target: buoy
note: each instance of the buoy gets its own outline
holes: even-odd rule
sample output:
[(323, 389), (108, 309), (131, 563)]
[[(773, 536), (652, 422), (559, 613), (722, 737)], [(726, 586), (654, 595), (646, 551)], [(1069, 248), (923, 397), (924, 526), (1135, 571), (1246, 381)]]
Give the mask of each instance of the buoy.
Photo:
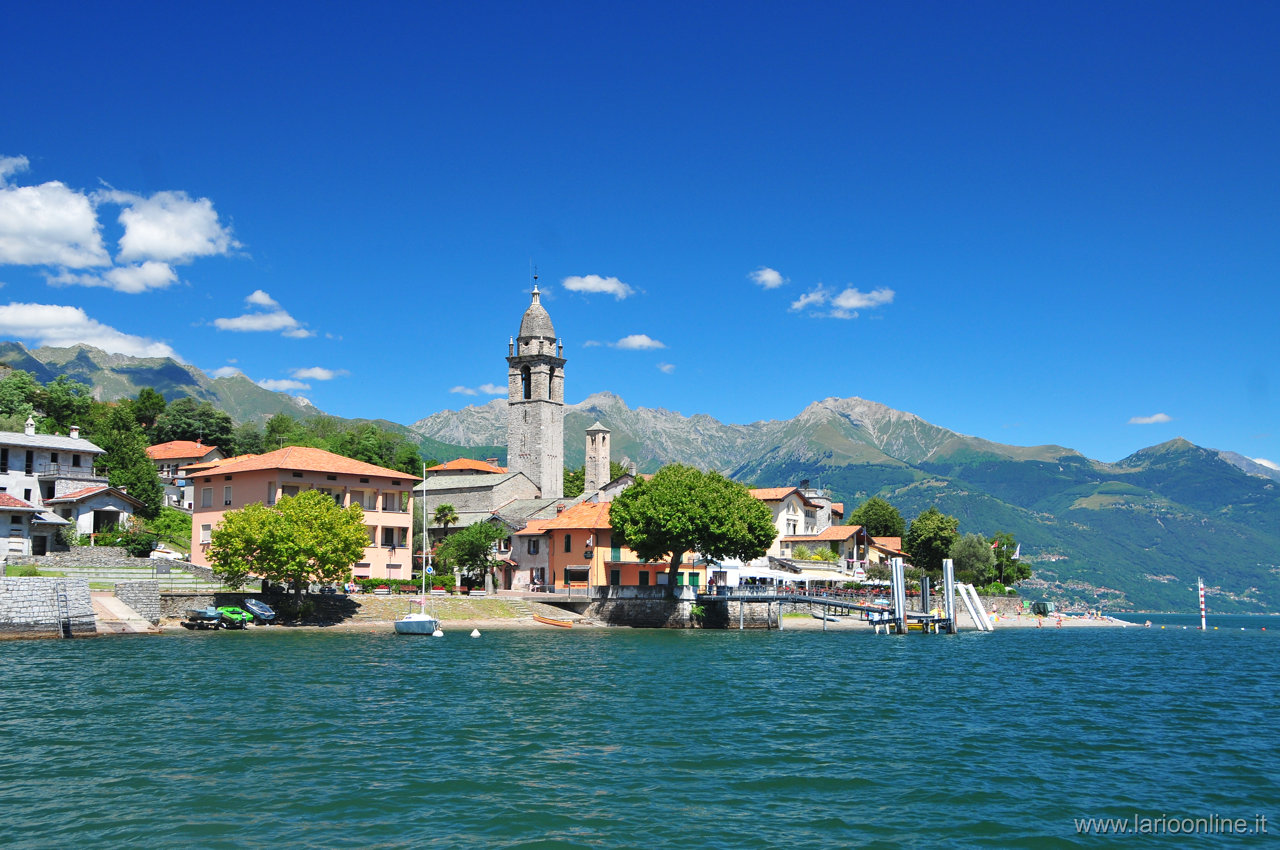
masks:
[(473, 638), (477, 638), (481, 636), (481, 632), (477, 629), (473, 629), (470, 636)]
[(443, 637), (444, 633), (441, 629), (437, 628), (432, 634), (433, 637)]

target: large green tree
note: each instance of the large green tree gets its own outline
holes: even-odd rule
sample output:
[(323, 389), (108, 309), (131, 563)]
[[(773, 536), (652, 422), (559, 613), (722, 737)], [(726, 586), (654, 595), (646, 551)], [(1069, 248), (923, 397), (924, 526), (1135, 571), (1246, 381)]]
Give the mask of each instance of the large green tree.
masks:
[(911, 523), (903, 540), (904, 549), (910, 554), (913, 565), (926, 571), (934, 579), (941, 577), (943, 560), (950, 557), (949, 552), (958, 534), (958, 520), (954, 517), (943, 514), (934, 506), (919, 515)]
[(986, 586), (996, 579), (996, 558), (991, 542), (981, 535), (971, 533), (959, 537), (952, 543), (947, 556), (952, 559), (957, 580), (979, 586)]
[(21, 431), (27, 418), (33, 415), (41, 389), (38, 383), (30, 373), (23, 370), (13, 370), (0, 381), (0, 420), (4, 426), (2, 430)]
[(483, 577), (494, 564), (494, 543), (504, 538), (508, 532), (504, 529), (486, 522), (476, 522), (447, 537), (439, 546), (438, 553), (443, 563), (457, 567), (464, 573), (479, 581), (483, 581)]
[(224, 514), (221, 523), (212, 533), (209, 558), (216, 576), (229, 585), (239, 588), (252, 576), (291, 586), (296, 602), (300, 602), (303, 588), (313, 582), (330, 583), (345, 581), (350, 577), (352, 565), (361, 559), (370, 541), (360, 506), (338, 507), (331, 496), (312, 490), (282, 498), (271, 508), (257, 503)]
[(152, 519), (158, 516), (163, 503), (163, 488), (157, 475), (154, 463), (146, 454), (147, 441), (128, 404), (107, 408), (91, 436), (106, 453), (95, 463), (106, 468), (109, 485), (125, 491), (144, 505), (137, 511), (143, 518)]
[(619, 538), (644, 561), (668, 561), (668, 591), (674, 595), (677, 571), (683, 552), (698, 552), (712, 559), (737, 558), (745, 561), (763, 555), (776, 536), (772, 513), (764, 503), (752, 497), (746, 487), (715, 472), (703, 472), (695, 468), (674, 464), (662, 468), (652, 479), (639, 481), (625, 490), (611, 503), (610, 518), (615, 538)]
[(152, 438), (158, 443), (180, 440), (199, 441), (205, 445), (221, 448), (230, 442), (233, 426), (230, 416), (207, 401), (202, 402), (189, 396), (172, 401), (156, 418)]
[(896, 508), (880, 497), (871, 497), (849, 515), (846, 524), (863, 526), (869, 535), (876, 537), (903, 537), (906, 527), (904, 519)]
[(37, 395), (36, 406), (43, 412), (44, 418), (39, 424), (40, 433), (67, 433), (72, 426), (83, 426), (91, 420), (95, 403), (92, 397), (92, 388), (88, 385), (61, 374), (57, 379), (45, 386)]

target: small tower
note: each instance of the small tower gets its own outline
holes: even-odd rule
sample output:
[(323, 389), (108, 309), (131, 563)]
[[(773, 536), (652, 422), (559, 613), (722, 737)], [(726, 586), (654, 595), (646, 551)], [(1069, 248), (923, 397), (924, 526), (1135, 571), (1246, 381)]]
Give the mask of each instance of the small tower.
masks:
[(597, 420), (586, 432), (585, 466), (584, 471), (584, 494), (588, 495), (599, 490), (609, 482), (611, 466), (610, 431)]
[(563, 497), (563, 463), (564, 369), (563, 346), (557, 338), (548, 313), (541, 305), (535, 277), (531, 303), (523, 315), (518, 336), (509, 342), (508, 367), (508, 469), (525, 473), (539, 488), (541, 497), (554, 499)]

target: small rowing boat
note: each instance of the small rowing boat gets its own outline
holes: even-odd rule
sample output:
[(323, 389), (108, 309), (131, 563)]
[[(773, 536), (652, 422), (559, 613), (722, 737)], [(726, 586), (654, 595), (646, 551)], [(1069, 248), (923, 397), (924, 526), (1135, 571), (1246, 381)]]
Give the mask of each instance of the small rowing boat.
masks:
[(572, 621), (556, 619), (539, 615), (534, 615), (533, 618), (536, 622), (542, 623), (548, 625), (566, 628), (572, 628)]

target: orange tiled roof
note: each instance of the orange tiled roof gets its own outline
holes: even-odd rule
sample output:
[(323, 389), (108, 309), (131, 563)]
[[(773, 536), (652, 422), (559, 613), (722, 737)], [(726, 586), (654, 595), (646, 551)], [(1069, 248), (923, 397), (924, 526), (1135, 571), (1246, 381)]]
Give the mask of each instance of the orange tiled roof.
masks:
[(833, 525), (814, 535), (811, 535), (812, 539), (824, 541), (837, 541), (846, 540), (854, 536), (861, 528), (861, 526), (852, 525)]
[(775, 488), (760, 488), (748, 490), (751, 496), (762, 501), (780, 501), (792, 492), (798, 489), (794, 487), (777, 487)]
[(552, 520), (546, 519), (530, 520), (524, 528), (516, 532), (514, 536), (536, 536), (545, 533), (546, 525)]
[(45, 501), (49, 502), (74, 501), (110, 489), (108, 486), (101, 485), (97, 485), (70, 492)]
[(843, 517), (844, 515), (844, 503), (840, 502), (832, 502), (831, 509), (833, 514), (838, 514)]
[(583, 502), (569, 508), (554, 518), (546, 521), (543, 530), (564, 529), (592, 529), (611, 528), (609, 516), (611, 502)]
[(207, 446), (198, 441), (181, 440), (183, 441), (172, 441), (148, 447), (145, 452), (153, 460), (169, 460), (183, 458), (203, 458), (217, 449), (217, 447)]
[(879, 547), (896, 551), (902, 551), (902, 542), (900, 537), (872, 537), (872, 543)]
[(295, 446), (290, 446), (260, 455), (247, 455), (206, 464), (199, 464), (184, 468), (190, 470), (216, 468), (219, 474), (229, 474), (278, 469), (294, 471), (305, 471), (321, 473), (387, 477), (417, 481), (421, 480), (419, 476), (381, 467), (338, 455), (318, 448)]
[(0, 493), (0, 508), (22, 510), (38, 510), (35, 506), (6, 493)]
[(487, 473), (508, 473), (508, 468), (496, 466), (487, 462), (468, 458), (459, 458), (427, 469), (428, 472), (452, 471), (473, 471)]

